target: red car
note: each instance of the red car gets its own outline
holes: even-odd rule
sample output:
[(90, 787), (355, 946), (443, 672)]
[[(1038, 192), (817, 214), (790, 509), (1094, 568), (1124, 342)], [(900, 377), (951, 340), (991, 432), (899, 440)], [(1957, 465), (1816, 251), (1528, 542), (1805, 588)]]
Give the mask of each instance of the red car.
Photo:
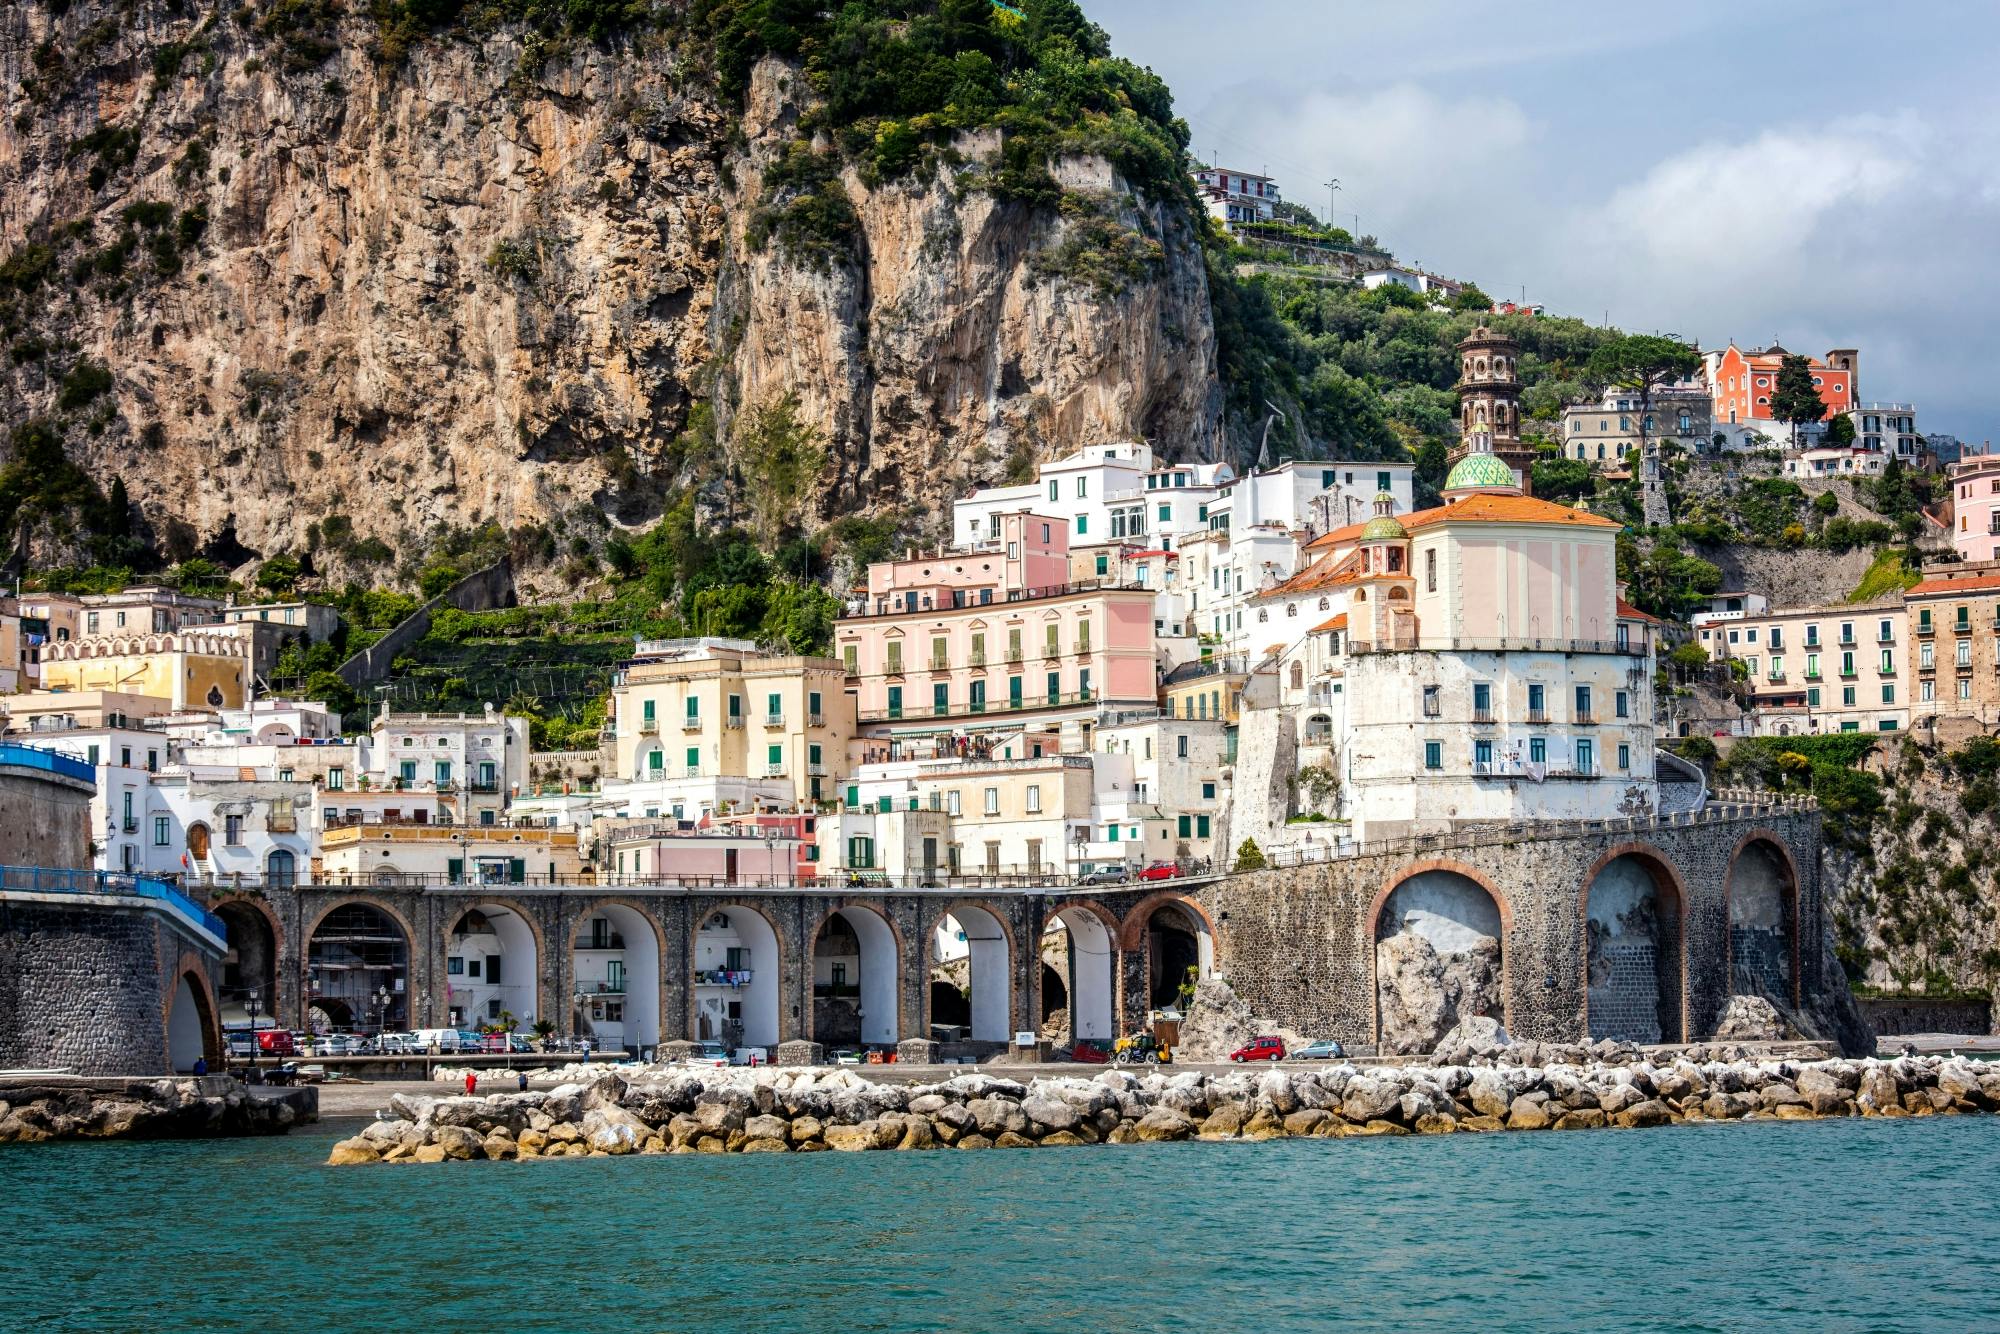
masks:
[(1161, 861), (1150, 864), (1139, 873), (1137, 878), (1144, 881), (1152, 881), (1173, 879), (1179, 876), (1179, 868), (1177, 862)]
[(1249, 1043), (1231, 1053), (1229, 1059), (1235, 1062), (1241, 1062), (1259, 1060), (1278, 1061), (1283, 1059), (1286, 1053), (1282, 1040), (1273, 1036), (1261, 1036), (1252, 1039)]
[(1066, 1055), (1070, 1062), (1096, 1064), (1109, 1063), (1110, 1057), (1102, 1047), (1089, 1040), (1076, 1041)]

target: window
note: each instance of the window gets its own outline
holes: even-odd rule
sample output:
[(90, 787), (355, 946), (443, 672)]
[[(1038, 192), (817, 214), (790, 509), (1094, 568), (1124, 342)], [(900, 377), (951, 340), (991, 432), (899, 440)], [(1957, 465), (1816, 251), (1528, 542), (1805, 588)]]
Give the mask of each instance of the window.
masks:
[(1422, 688), (1422, 708), (1423, 716), (1435, 718), (1441, 716), (1440, 686), (1429, 685)]
[(822, 717), (822, 696), (820, 692), (814, 691), (808, 693), (808, 704), (809, 722), (817, 723)]
[(1437, 592), (1437, 553), (1434, 548), (1426, 551), (1425, 555), (1426, 575), (1426, 588), (1428, 592)]
[(453, 765), (450, 761), (441, 760), (434, 763), (434, 782), (440, 788), (448, 786), (452, 780)]
[(1935, 683), (1928, 678), (1920, 682), (1920, 700), (1924, 702), (1935, 702)]
[(1486, 772), (1491, 770), (1493, 761), (1493, 743), (1489, 740), (1482, 739), (1474, 741), (1474, 763), (1476, 772)]
[(1176, 736), (1177, 748), (1177, 758), (1187, 758), (1189, 754), (1188, 735), (1181, 734)]
[(933, 715), (942, 716), (949, 713), (949, 683), (938, 683), (933, 686)]
[(326, 777), (326, 787), (330, 790), (338, 791), (344, 789), (345, 785), (344, 767), (336, 766), (328, 769)]
[(1088, 533), (1088, 515), (1077, 515), (1075, 518), (1075, 526), (1077, 535), (1082, 536)]
[(1201, 793), (1204, 800), (1214, 800), (1216, 796), (1217, 786), (1215, 782), (1209, 781), (1201, 784)]
[(1107, 554), (1100, 553), (1095, 556), (1095, 574), (1101, 577), (1108, 574), (1109, 559)]
[(1041, 790), (1039, 784), (1029, 784), (1026, 789), (1026, 811), (1031, 814), (1037, 814), (1041, 812)]
[(1852, 685), (1843, 687), (1842, 694), (1842, 703), (1844, 707), (1854, 707), (1856, 703), (1856, 688)]
[(955, 817), (961, 815), (961, 794), (959, 790), (953, 789), (946, 792), (945, 796), (946, 808), (946, 813)]
[(230, 814), (224, 817), (225, 826), (224, 835), (225, 846), (242, 846), (243, 816)]
[(856, 644), (847, 644), (842, 647), (843, 666), (847, 675), (858, 675), (858, 649)]
[(903, 690), (901, 686), (890, 686), (887, 691), (887, 714), (892, 719), (898, 719), (902, 717), (903, 707)]
[(1575, 687), (1575, 711), (1578, 721), (1588, 721), (1591, 716), (1591, 687), (1587, 685), (1580, 685)]
[(986, 787), (983, 791), (984, 813), (989, 816), (998, 815), (1000, 810), (999, 789), (995, 787)]
[(892, 675), (897, 675), (903, 673), (902, 656), (902, 644), (900, 640), (891, 639), (887, 644), (886, 673)]
[(1961, 667), (1969, 667), (1971, 663), (1971, 640), (1961, 639), (1956, 642), (1956, 666)]
[(1969, 678), (1960, 678), (1957, 682), (1957, 698), (1962, 701), (1970, 699), (1970, 687), (1971, 683)]
[(1882, 703), (1887, 705), (1896, 703), (1896, 686), (1892, 683), (1886, 683), (1881, 686)]
[[(1617, 718), (1624, 719), (1629, 717), (1629, 696), (1627, 691), (1617, 691), (1614, 697), (1614, 713)], [(1773, 668), (1774, 674), (1781, 671), (1780, 665), (1781, 659), (1773, 658)]]
[(1547, 750), (1546, 738), (1540, 737), (1529, 738), (1528, 759), (1531, 764), (1546, 764)]
[(1376, 480), (1378, 492), (1391, 491), (1391, 474), (1387, 471), (1378, 471)]
[(767, 765), (772, 769), (783, 768), (783, 747), (782, 743), (767, 745)]
[(1051, 479), (1048, 483), (1048, 499), (1052, 501), (1059, 501), (1059, 481), (1056, 479)]
[(1886, 675), (1895, 672), (1893, 650), (1885, 649), (1880, 652), (1879, 672)]
[(1076, 497), (1083, 498), (1087, 497), (1087, 478), (1079, 476), (1076, 480)]
[(1820, 690), (1816, 687), (1809, 687), (1807, 691), (1807, 701), (1808, 707), (1817, 708), (1820, 703)]
[(170, 818), (166, 816), (155, 816), (153, 822), (153, 845), (158, 846), (168, 846), (170, 840), (171, 824)]
[(1805, 675), (1808, 680), (1818, 679), (1820, 675), (1819, 655), (1815, 653), (1808, 653), (1806, 657)]
[(1576, 768), (1577, 773), (1587, 775), (1594, 772), (1594, 743), (1586, 739), (1580, 739), (1575, 742)]
[(1530, 683), (1528, 687), (1528, 710), (1531, 718), (1541, 718), (1545, 713), (1545, 686), (1540, 683)]
[(1424, 744), (1424, 766), (1426, 770), (1442, 770), (1442, 741), (1428, 740)]
[(1617, 748), (1617, 757), (1618, 767), (1621, 771), (1630, 769), (1630, 745), (1621, 743)]
[(685, 757), (686, 768), (691, 773), (698, 771), (700, 767), (700, 752), (699, 747), (692, 746), (686, 748)]

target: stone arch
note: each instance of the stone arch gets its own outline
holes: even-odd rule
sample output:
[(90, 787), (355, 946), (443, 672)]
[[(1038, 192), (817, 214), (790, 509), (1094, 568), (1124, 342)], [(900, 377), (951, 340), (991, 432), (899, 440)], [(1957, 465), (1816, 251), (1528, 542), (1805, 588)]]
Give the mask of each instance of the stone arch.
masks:
[(168, 1069), (175, 1074), (191, 1071), (196, 1059), (203, 1059), (210, 1071), (220, 1074), (224, 1066), (219, 1011), (204, 966), (192, 952), (183, 952), (176, 963), (174, 988), (167, 998), (164, 1020)]
[(1505, 895), (1487, 875), (1467, 864), (1447, 858), (1412, 863), (1386, 878), (1372, 899), (1366, 920), (1375, 1038), (1386, 1050), (1427, 1051), (1450, 1029), (1466, 1018), (1487, 1014), (1511, 1024), (1511, 988), (1507, 982), (1508, 943), (1512, 936), (1513, 914)]
[[(663, 932), (648, 911), (634, 899), (606, 898), (587, 904), (577, 915), (567, 938), (573, 994), (571, 1002), (572, 1032), (591, 996), (619, 995), (619, 1020), (592, 1018), (590, 1035), (606, 1048), (616, 1045), (641, 1054), (658, 1046), (662, 1029)], [(585, 944), (586, 926), (601, 917), (614, 929), (600, 949), (594, 932)], [(612, 977), (613, 954), (623, 981)], [(600, 999), (594, 1003), (599, 1006), (611, 1003)], [(612, 991), (615, 980), (621, 989)]]
[[(412, 965), (418, 936), (407, 918), (392, 903), (358, 894), (337, 898), (318, 911), (301, 936), (299, 1027), (305, 1027), (315, 992), (311, 982), (317, 961), (340, 961), (354, 968), (353, 984), (333, 993), (355, 1013), (370, 1011), (369, 997), (376, 986), (387, 985), (395, 996), (386, 1010), (374, 1009), (383, 1028), (391, 1030), (408, 1026), (410, 1016)], [(382, 917), (401, 937), (400, 952), (392, 946), (384, 950), (342, 942), (337, 950), (332, 941), (316, 960), (315, 953), (320, 931), (336, 913), (349, 908), (366, 909)], [(379, 955), (387, 955), (387, 966), (377, 964)]]
[[(1199, 980), (1213, 976), (1216, 932), (1212, 919), (1195, 899), (1174, 891), (1162, 891), (1148, 896), (1129, 912), (1121, 929), (1121, 948), (1127, 952), (1139, 951), (1145, 967), (1140, 979), (1146, 993), (1138, 999), (1148, 1008), (1159, 1008), (1178, 987), (1190, 966)], [(1163, 908), (1182, 917), (1184, 922), (1161, 927), (1154, 920)]]
[(284, 930), (276, 915), (263, 900), (245, 895), (218, 897), (209, 907), (226, 922), (229, 950), (222, 961), (219, 1007), (225, 1020), (234, 1022), (227, 1011), (233, 1007), (244, 1010), (244, 1022), (248, 1022), (247, 995), (253, 989), (259, 993), (259, 1015), (276, 1017), (279, 959), (283, 956)]
[(1062, 903), (1047, 921), (1039, 954), (1045, 965), (1049, 939), (1060, 925), (1065, 958), (1062, 975), (1072, 1041), (1111, 1042), (1118, 1034), (1118, 981), (1120, 970), (1119, 924), (1115, 916), (1095, 901), (1080, 900)]
[[(818, 920), (811, 935), (813, 988), (812, 1039), (828, 1047), (852, 1032), (851, 1041), (871, 1047), (893, 1046), (900, 1040), (900, 985), (904, 950), (900, 935), (887, 915), (865, 903), (845, 903), (828, 910)], [(852, 936), (855, 948), (851, 954), (822, 951), (822, 944), (840, 946), (839, 935)]]
[[(689, 1020), (686, 1032), (694, 1038), (719, 1040), (731, 1045), (762, 1047), (773, 1057), (782, 1032), (781, 1001), (783, 969), (783, 935), (766, 912), (740, 900), (706, 904), (695, 921), (690, 953)], [(747, 969), (731, 969), (731, 949), (747, 951)], [(718, 925), (704, 942), (703, 933), (720, 913), (729, 920), (726, 930)], [(750, 973), (746, 981), (733, 976), (742, 970)], [(746, 962), (745, 956), (735, 956), (737, 962)]]
[(1584, 1027), (1591, 1041), (1607, 1037), (1644, 1042), (1681, 1042), (1687, 1033), (1686, 886), (1668, 856), (1644, 842), (1626, 842), (1604, 852), (1584, 876), (1579, 896), (1585, 999)]
[(966, 946), (967, 1030), (973, 1042), (1006, 1044), (1012, 1038), (1014, 1006), (1013, 963), (1018, 956), (1013, 931), (1005, 915), (980, 902), (956, 899), (944, 907), (925, 936), (924, 976), (926, 980), (926, 1038), (933, 1022), (933, 975), (950, 961), (941, 956), (941, 936), (946, 922), (955, 922)]
[(1799, 913), (1799, 878), (1796, 862), (1785, 841), (1769, 829), (1754, 829), (1743, 835), (1732, 851), (1725, 876), (1728, 976), (1731, 993), (1760, 995), (1794, 1008), (1801, 1004)]
[[(474, 958), (464, 957), (465, 972), (455, 977), (446, 971), (439, 979), (439, 992), (446, 997), (447, 1010), (461, 1006), (466, 1027), (499, 1021), (491, 1012), (493, 1000), (522, 1029), (531, 1029), (544, 1012), (541, 981), (548, 957), (542, 924), (520, 902), (500, 896), (482, 896), (453, 905), (444, 915), (445, 926), (437, 967), (447, 971), (452, 937), (471, 914), (479, 913), (494, 930), (503, 963), (501, 983), (490, 983), (483, 974), (494, 956), (488, 954), (478, 961), (484, 966), (481, 977), (473, 978)], [(524, 955), (527, 975), (523, 981), (515, 980)]]

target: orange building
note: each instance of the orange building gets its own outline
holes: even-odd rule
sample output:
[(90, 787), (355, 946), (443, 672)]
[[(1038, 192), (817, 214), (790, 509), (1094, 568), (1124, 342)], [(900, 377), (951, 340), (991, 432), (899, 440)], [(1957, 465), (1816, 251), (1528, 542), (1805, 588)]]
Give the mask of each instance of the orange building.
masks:
[[(1782, 359), (1791, 353), (1779, 345), (1744, 352), (1732, 343), (1723, 352), (1710, 354), (1707, 367), (1715, 422), (1719, 424), (1774, 420), (1771, 404)], [(1858, 352), (1849, 348), (1830, 351), (1825, 358), (1806, 358), (1829, 415), (1848, 411), (1855, 407), (1858, 375)]]

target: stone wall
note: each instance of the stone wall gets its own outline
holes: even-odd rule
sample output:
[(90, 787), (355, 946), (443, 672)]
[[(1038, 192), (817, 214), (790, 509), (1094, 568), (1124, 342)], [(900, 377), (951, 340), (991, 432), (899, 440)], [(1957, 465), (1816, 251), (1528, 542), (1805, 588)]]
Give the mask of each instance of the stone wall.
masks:
[(427, 634), (434, 611), (444, 605), (467, 611), (485, 611), (513, 605), (515, 595), (511, 560), (504, 556), (492, 565), (466, 576), (424, 604), (369, 647), (339, 665), (336, 673), (352, 688), (359, 689), (386, 676), (396, 656)]
[(1885, 1037), (1923, 1034), (1984, 1035), (2000, 1031), (1994, 1021), (1994, 1008), (1991, 1002), (1972, 999), (1931, 999), (1919, 997), (1863, 997), (1858, 1000), (1861, 1011), (1878, 1035)]
[[(34, 901), (11, 895), (0, 903), (0, 1068), (72, 1070), (83, 1075), (160, 1074), (170, 1070), (168, 1043), (169, 1012), (184, 969), (192, 962), (210, 985), (214, 957), (172, 927), (163, 914), (138, 907), (107, 906), (79, 898), (72, 902)], [(211, 1063), (219, 1054), (219, 1031), (210, 1005), (201, 1017)]]
[(95, 787), (90, 783), (36, 769), (0, 764), (0, 865), (87, 870), (93, 865), (90, 806)]

